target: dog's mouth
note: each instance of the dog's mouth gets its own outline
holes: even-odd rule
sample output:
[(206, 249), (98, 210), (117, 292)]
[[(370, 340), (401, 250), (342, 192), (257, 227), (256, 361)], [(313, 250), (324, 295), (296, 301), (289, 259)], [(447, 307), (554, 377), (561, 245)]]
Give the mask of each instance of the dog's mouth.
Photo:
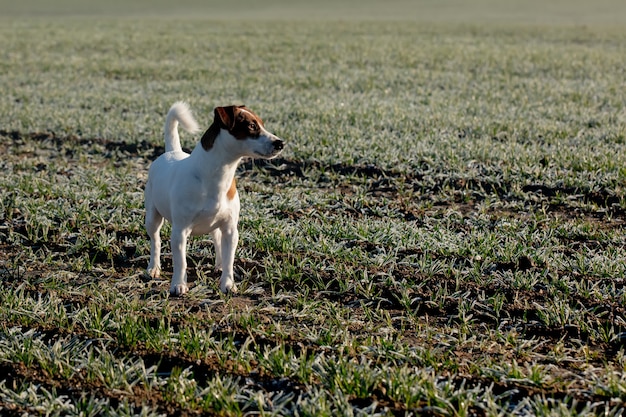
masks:
[(254, 151), (255, 155), (261, 158), (267, 159), (271, 159), (275, 157), (279, 154), (281, 153), (284, 148), (284, 142), (281, 140), (277, 140), (272, 142), (272, 147), (268, 152)]
[(261, 158), (266, 159), (270, 159), (274, 158), (279, 155), (282, 151), (282, 149), (280, 150), (275, 150), (267, 154), (259, 152), (255, 152), (255, 155)]

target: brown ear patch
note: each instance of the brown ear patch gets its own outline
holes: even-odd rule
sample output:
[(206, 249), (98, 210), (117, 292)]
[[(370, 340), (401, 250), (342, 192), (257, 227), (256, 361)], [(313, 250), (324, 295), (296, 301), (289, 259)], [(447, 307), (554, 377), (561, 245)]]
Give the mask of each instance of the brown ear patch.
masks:
[(211, 149), (221, 129), (228, 130), (231, 135), (240, 140), (251, 138), (259, 138), (263, 122), (260, 117), (255, 114), (244, 106), (236, 106), (216, 107), (214, 110), (214, 119), (213, 123), (205, 133), (201, 139), (202, 146), (207, 151)]
[(216, 121), (219, 118), (223, 127), (228, 130), (232, 129), (235, 123), (235, 112), (236, 106), (228, 106), (226, 107), (215, 107), (215, 117)]
[(214, 122), (207, 130), (204, 134), (201, 139), (201, 143), (204, 150), (207, 151), (211, 149), (220, 131), (220, 127)]
[(226, 195), (228, 199), (229, 200), (233, 200), (237, 192), (236, 185), (236, 180), (237, 179), (233, 178), (231, 185)]
[(234, 113), (235, 120), (233, 126), (229, 131), (233, 137), (241, 140), (249, 138), (258, 138), (261, 133), (261, 127), (263, 126), (263, 122), (260, 117), (255, 114), (244, 106), (238, 106), (235, 110), (235, 115)]
[(206, 152), (211, 149), (216, 139), (220, 132), (220, 129), (223, 128), (228, 130), (232, 129), (235, 117), (234, 110), (235, 112), (235, 106), (229, 106), (225, 107), (216, 107), (214, 110), (214, 120), (212, 124), (204, 134), (201, 140), (202, 146)]

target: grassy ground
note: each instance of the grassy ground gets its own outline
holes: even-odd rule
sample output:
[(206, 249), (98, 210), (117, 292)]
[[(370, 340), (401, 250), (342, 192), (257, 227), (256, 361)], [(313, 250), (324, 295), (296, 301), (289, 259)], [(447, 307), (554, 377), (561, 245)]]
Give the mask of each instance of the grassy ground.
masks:
[[(255, 23), (230, 11), (229, 20), (209, 21), (202, 16), (174, 18), (47, 17), (5, 19), (0, 26), (0, 281), (0, 412), (9, 415), (330, 415), (620, 415), (626, 399), (625, 183), (626, 167), (625, 30), (576, 3), (570, 11), (588, 24), (571, 26), (565, 17), (553, 24), (456, 24), (458, 12), (445, 21), (322, 20), (291, 17)], [(143, 228), (142, 190), (149, 164), (163, 149), (161, 130), (168, 107), (180, 98), (189, 101), (202, 125), (208, 126), (213, 106), (243, 102), (263, 116), (268, 128), (288, 141), (287, 151), (271, 163), (246, 161), (238, 175), (242, 201), (241, 240), (236, 261), (240, 295), (221, 296), (209, 238), (196, 238), (189, 249), (191, 292), (183, 298), (168, 298), (171, 257), (166, 244), (163, 282), (144, 278), (149, 246)], [(190, 149), (198, 138), (185, 135), (182, 142)], [(482, 2), (475, 15), (494, 10)]]

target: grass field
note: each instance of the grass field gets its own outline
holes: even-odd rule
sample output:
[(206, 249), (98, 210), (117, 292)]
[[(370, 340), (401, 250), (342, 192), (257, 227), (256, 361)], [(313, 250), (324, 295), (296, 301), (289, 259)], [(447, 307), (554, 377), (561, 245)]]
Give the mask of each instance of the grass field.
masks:
[[(624, 415), (626, 395), (626, 65), (626, 6), (621, 1), (581, 2), (417, 2), (366, 2), (363, 9), (346, 0), (332, 3), (334, 9), (274, 1), (254, 19), (258, 3), (241, 2), (242, 10), (200, 8), (198, 2), (184, 0), (179, 13), (156, 1), (148, 14), (139, 2), (112, 2), (98, 10), (72, 0), (49, 3), (27, 0), (0, 4), (0, 224), (0, 415), (287, 415), (302, 416), (381, 415), (387, 416)], [(236, 266), (239, 295), (222, 296), (213, 264), (213, 247), (208, 238), (194, 238), (188, 251), (191, 292), (183, 298), (168, 297), (171, 256), (164, 240), (164, 280), (145, 279), (149, 244), (143, 228), (143, 189), (149, 164), (163, 151), (162, 128), (168, 107), (181, 98), (189, 102), (202, 126), (209, 126), (213, 106), (243, 102), (262, 116), (268, 128), (289, 142), (283, 155), (273, 162), (245, 161), (238, 173), (242, 209)], [(183, 135), (184, 146), (190, 149), (199, 138)]]

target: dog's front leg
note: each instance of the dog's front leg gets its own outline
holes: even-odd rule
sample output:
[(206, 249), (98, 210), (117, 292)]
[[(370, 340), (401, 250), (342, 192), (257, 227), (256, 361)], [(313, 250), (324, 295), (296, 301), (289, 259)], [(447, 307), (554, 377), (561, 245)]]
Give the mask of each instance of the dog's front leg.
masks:
[(186, 250), (187, 241), (191, 231), (184, 229), (173, 228), (171, 236), (171, 245), (173, 261), (173, 275), (170, 290), (170, 294), (173, 296), (181, 296), (188, 292), (186, 267), (187, 269)]
[(235, 253), (238, 242), (238, 232), (236, 224), (233, 226), (227, 226), (225, 229), (221, 230), (221, 257), (222, 273), (220, 281), (220, 288), (223, 293), (233, 292), (234, 293), (238, 291), (234, 281), (234, 265)]
[(222, 253), (221, 248), (222, 242), (221, 244), (222, 235), (221, 230), (218, 228), (211, 232), (212, 237), (215, 251), (215, 269), (218, 271), (222, 270)]

